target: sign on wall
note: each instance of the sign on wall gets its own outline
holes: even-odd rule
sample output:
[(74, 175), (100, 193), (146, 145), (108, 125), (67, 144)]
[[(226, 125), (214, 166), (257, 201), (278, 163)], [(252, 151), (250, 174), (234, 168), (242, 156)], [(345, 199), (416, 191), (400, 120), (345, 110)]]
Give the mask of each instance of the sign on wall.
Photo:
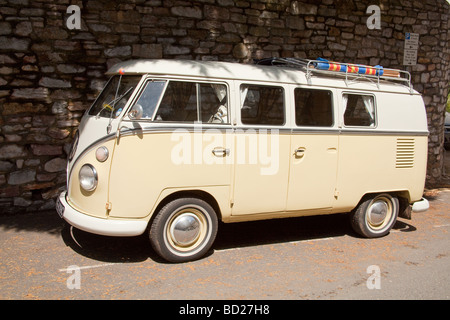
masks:
[(415, 33), (411, 33), (407, 32), (406, 34), (405, 32), (404, 52), (403, 61), (403, 65), (416, 65), (417, 59), (417, 55), (419, 44), (419, 34)]

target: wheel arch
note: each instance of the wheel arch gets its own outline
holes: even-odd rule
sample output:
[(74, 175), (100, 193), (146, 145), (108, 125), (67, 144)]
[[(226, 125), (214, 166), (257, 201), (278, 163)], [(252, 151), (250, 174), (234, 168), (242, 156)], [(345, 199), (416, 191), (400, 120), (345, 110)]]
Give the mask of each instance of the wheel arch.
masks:
[(411, 200), (410, 193), (408, 190), (394, 190), (392, 191), (374, 191), (364, 193), (357, 204), (352, 210), (352, 211), (356, 209), (360, 204), (368, 198), (371, 197), (385, 193), (397, 197), (400, 203), (400, 210), (404, 207), (408, 206)]
[(217, 216), (220, 221), (222, 220), (222, 216), (219, 204), (214, 197), (209, 193), (203, 190), (199, 189), (193, 189), (189, 190), (182, 190), (174, 191), (168, 195), (164, 195), (152, 213), (152, 217), (150, 218), (149, 225), (151, 225), (152, 221), (158, 212), (167, 204), (176, 199), (185, 198), (197, 198), (203, 200), (209, 204), (214, 210)]
[(368, 192), (363, 195), (360, 199), (356, 206), (350, 211), (353, 212), (359, 207), (362, 202), (371, 197), (381, 194), (386, 193), (391, 195), (397, 197), (399, 204), (399, 211), (398, 216), (407, 219), (411, 219), (411, 208), (410, 204), (411, 200), (410, 192), (407, 190), (395, 190), (393, 191), (382, 191)]

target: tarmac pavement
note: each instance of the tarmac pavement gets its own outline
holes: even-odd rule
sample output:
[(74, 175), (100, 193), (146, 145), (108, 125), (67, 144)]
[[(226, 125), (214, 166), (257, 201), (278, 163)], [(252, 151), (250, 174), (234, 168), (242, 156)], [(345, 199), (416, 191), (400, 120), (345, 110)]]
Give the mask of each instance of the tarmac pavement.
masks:
[(146, 236), (123, 238), (115, 238), (95, 235), (71, 228), (64, 224), (55, 211), (0, 217), (0, 300), (100, 299), (190, 300), (292, 300), (381, 299), (450, 300), (450, 188), (426, 192), (432, 208), (426, 212), (414, 214), (412, 220), (399, 219), (391, 233), (381, 239), (362, 239), (352, 231), (346, 215), (321, 216), (230, 224), (220, 224), (218, 236), (210, 254), (198, 261), (179, 264), (170, 264), (163, 261), (153, 252)]

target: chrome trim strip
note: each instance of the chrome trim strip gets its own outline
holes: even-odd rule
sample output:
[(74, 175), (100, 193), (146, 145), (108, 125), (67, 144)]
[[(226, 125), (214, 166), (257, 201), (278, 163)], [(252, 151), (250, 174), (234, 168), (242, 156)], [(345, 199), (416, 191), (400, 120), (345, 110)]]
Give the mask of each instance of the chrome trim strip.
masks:
[(382, 130), (375, 130), (368, 132), (370, 131), (362, 130), (341, 130), (339, 135), (367, 135), (374, 136), (378, 135), (389, 136), (428, 136), (430, 132), (426, 131), (404, 131)]
[(255, 132), (255, 133), (259, 133), (264, 130), (264, 133), (271, 133), (275, 132), (279, 134), (291, 134), (293, 129), (279, 128), (272, 128), (274, 127), (266, 128), (261, 127), (259, 128), (251, 128), (247, 127), (243, 128), (238, 128), (229, 125), (225, 127), (214, 126), (210, 126), (202, 127), (204, 126), (172, 127), (155, 127), (133, 128), (128, 128), (120, 132), (120, 137), (134, 135), (138, 134), (155, 133), (171, 133), (182, 130), (189, 132), (198, 132), (205, 133), (211, 130), (218, 131), (222, 133), (235, 133), (239, 134), (249, 132), (246, 130), (251, 130)]
[[(248, 130), (253, 130), (257, 133), (259, 133), (263, 130), (267, 130), (267, 133), (273, 132), (277, 132), (280, 134), (318, 134), (322, 135), (326, 134), (345, 135), (362, 135), (375, 136), (379, 135), (402, 136), (429, 136), (429, 131), (404, 131), (382, 130), (353, 130), (332, 128), (328, 129), (291, 128), (281, 127), (248, 127), (225, 125), (213, 125), (203, 124), (201, 125), (162, 126), (151, 126), (121, 129), (120, 137), (138, 134), (153, 133), (170, 133), (179, 130), (185, 130), (189, 132), (206, 132), (209, 130), (216, 130), (224, 133), (228, 132), (239, 133), (244, 133)], [(90, 147), (95, 144), (108, 139), (100, 139), (93, 143)]]
[(335, 128), (325, 129), (311, 129), (307, 128), (301, 129), (297, 128), (292, 130), (292, 134), (297, 135), (313, 134), (322, 135), (330, 134), (339, 135), (341, 131), (341, 130)]

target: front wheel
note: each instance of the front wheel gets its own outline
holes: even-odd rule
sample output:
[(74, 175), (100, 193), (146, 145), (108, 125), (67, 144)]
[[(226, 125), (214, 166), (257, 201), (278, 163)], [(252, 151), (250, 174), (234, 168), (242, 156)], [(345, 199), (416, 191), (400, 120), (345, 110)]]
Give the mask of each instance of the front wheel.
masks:
[(380, 194), (374, 195), (366, 196), (355, 210), (351, 214), (351, 223), (354, 230), (361, 235), (368, 238), (372, 238), (381, 237), (389, 233), (389, 232), (395, 223), (399, 212), (399, 202), (397, 198), (388, 194)]
[(208, 203), (200, 199), (194, 198), (180, 198), (172, 201), (165, 205), (156, 215), (151, 226), (149, 235), (152, 246), (159, 255), (166, 260), (172, 262), (182, 262), (194, 260), (202, 257), (210, 248), (216, 237), (218, 226), (218, 221), (216, 213)]

